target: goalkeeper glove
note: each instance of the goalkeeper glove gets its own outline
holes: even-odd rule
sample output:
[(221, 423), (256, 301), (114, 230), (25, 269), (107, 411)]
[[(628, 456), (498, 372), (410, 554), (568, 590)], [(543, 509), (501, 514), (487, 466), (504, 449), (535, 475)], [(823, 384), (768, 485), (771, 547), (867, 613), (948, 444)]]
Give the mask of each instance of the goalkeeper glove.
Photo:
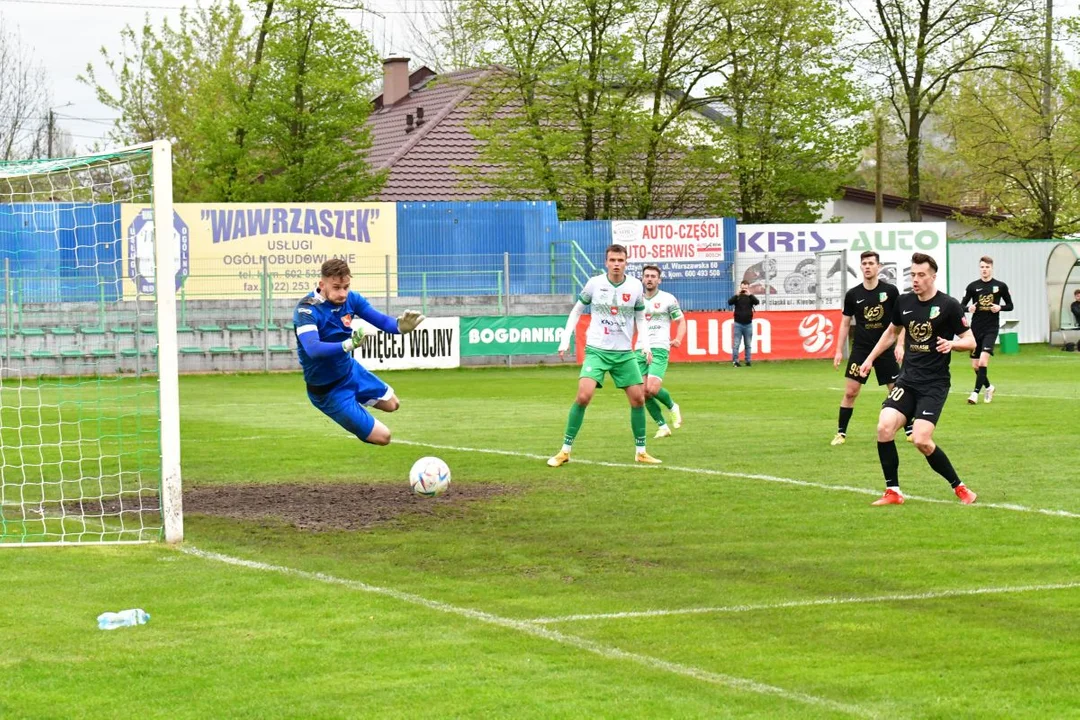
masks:
[(361, 326), (353, 329), (351, 336), (342, 342), (342, 347), (345, 353), (350, 354), (358, 347), (362, 344), (362, 340), (364, 336), (364, 331)]
[(425, 320), (425, 316), (420, 312), (413, 310), (406, 310), (402, 315), (397, 318), (399, 332), (403, 334), (409, 333), (416, 329), (417, 326)]

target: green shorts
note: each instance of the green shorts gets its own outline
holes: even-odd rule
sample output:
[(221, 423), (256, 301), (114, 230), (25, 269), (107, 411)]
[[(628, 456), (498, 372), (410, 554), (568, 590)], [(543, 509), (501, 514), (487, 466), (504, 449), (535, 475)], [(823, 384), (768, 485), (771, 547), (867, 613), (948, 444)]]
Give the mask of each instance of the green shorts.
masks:
[(598, 387), (602, 387), (605, 374), (609, 372), (616, 387), (621, 388), (643, 383), (642, 374), (638, 364), (637, 354), (633, 351), (608, 351), (586, 346), (584, 360), (579, 377), (584, 378), (590, 378), (596, 381)]
[(657, 349), (652, 351), (652, 364), (646, 364), (644, 352), (640, 350), (635, 351), (638, 361), (639, 370), (643, 376), (647, 375), (656, 377), (663, 380), (668, 366), (669, 358), (669, 350)]

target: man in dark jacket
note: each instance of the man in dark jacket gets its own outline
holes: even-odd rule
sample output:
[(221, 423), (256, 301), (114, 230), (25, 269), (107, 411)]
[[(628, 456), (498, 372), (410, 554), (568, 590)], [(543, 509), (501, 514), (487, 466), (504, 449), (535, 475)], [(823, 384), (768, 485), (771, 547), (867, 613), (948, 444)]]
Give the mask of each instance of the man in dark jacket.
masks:
[(748, 283), (744, 280), (740, 285), (738, 293), (728, 299), (728, 305), (734, 307), (734, 320), (732, 328), (732, 361), (734, 367), (739, 367), (738, 357), (740, 340), (745, 344), (744, 358), (747, 366), (751, 366), (751, 345), (753, 337), (753, 307), (759, 304), (758, 299), (750, 293)]
[(1077, 289), (1074, 293), (1074, 301), (1071, 305), (1071, 310), (1076, 326), (1080, 328), (1080, 289)]

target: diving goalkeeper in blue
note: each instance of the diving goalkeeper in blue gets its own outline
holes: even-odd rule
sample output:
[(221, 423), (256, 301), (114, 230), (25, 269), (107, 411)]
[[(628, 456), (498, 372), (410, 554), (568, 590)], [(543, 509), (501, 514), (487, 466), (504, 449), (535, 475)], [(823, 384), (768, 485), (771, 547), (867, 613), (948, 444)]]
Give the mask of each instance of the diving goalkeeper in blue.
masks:
[(389, 428), (371, 415), (366, 408), (375, 407), (386, 412), (396, 412), (400, 403), (392, 388), (354, 359), (353, 352), (361, 343), (365, 332), (358, 320), (362, 320), (387, 333), (400, 334), (412, 332), (425, 318), (419, 312), (408, 310), (396, 319), (377, 311), (359, 294), (350, 290), (351, 272), (347, 263), (339, 258), (323, 262), (318, 287), (298, 302), (293, 318), (297, 342), (297, 352), (307, 386), (308, 397), (314, 406), (364, 442), (385, 446), (392, 440)]

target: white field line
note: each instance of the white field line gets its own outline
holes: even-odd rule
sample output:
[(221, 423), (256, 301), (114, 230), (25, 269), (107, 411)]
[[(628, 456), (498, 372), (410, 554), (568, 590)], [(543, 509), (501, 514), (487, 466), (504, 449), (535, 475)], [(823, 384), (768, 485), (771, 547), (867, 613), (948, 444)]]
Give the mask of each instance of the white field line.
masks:
[(86, 542), (74, 541), (53, 541), (31, 542), (20, 543), (16, 542), (0, 542), (0, 549), (11, 548), (46, 547), (97, 547), (105, 545), (139, 545), (156, 543), (157, 541), (151, 540), (109, 541), (102, 541), (95, 540)]
[[(608, 467), (623, 469), (654, 470), (663, 470), (709, 476), (727, 477), (793, 485), (831, 491), (848, 492), (871, 496), (879, 496), (882, 491), (868, 488), (829, 484), (761, 474), (742, 473), (709, 469), (685, 467), (670, 465), (643, 465), (636, 463), (620, 463), (575, 459), (570, 462), (577, 464)], [(394, 439), (393, 443), (434, 449), (518, 457), (540, 460), (547, 460), (546, 456), (530, 453), (482, 448), (461, 447)], [(1080, 514), (1063, 510), (1036, 508), (1015, 504), (977, 502), (973, 507), (989, 508), (1070, 518), (1080, 518)], [(905, 500), (950, 505), (957, 505), (958, 501), (924, 497), (904, 494)]]
[[(1080, 401), (1080, 397), (1074, 396), (1056, 396), (1033, 394), (1023, 394), (1002, 392), (995, 390), (994, 397), (1005, 397), (1027, 399), (1056, 400), (1065, 401)], [(965, 390), (958, 388), (954, 388), (950, 390), (950, 394), (954, 394), (966, 396), (972, 391)], [(828, 390), (839, 392), (844, 392), (844, 388), (836, 387), (830, 387)], [(980, 397), (984, 394), (980, 390)]]
[(181, 546), (180, 551), (190, 555), (235, 566), (319, 582), (392, 598), (399, 601), (489, 624), (589, 652), (609, 660), (629, 662), (645, 667), (736, 690), (770, 696), (860, 717), (873, 717), (873, 713), (860, 707), (845, 704), (809, 694), (789, 690), (748, 679), (713, 672), (621, 649), (539, 626), (529, 622), (512, 619), (423, 597), (412, 593), (372, 585), (326, 574), (248, 560), (203, 550), (190, 546)]
[[(701, 475), (763, 481), (831, 491), (856, 493), (868, 496), (879, 496), (882, 491), (868, 488), (829, 484), (761, 474), (755, 474), (668, 465), (644, 465), (636, 463), (619, 463), (579, 459), (575, 458), (572, 462), (577, 465), (586, 465), (626, 469), (680, 472)], [(548, 456), (525, 452), (495, 449), (456, 446), (395, 439), (394, 444), (442, 450), (525, 458), (546, 461)], [(1064, 510), (1031, 507), (1017, 504), (977, 502), (973, 507), (988, 508), (1060, 517), (1080, 519), (1080, 514)], [(307, 437), (302, 435), (256, 435), (252, 436), (215, 438), (214, 442), (229, 441), (252, 441), (274, 439), (297, 439)], [(940, 504), (953, 506), (959, 503), (955, 501), (904, 494), (905, 500)]]
[(992, 587), (859, 597), (835, 597), (812, 600), (790, 601), (770, 603), (709, 607), (585, 614), (537, 618), (529, 621), (539, 625), (579, 621), (659, 617), (681, 615), (738, 613), (807, 607), (931, 600), (943, 598), (1001, 594), (1015, 594), (1067, 590), (1080, 588), (1080, 582), (1038, 585)]

